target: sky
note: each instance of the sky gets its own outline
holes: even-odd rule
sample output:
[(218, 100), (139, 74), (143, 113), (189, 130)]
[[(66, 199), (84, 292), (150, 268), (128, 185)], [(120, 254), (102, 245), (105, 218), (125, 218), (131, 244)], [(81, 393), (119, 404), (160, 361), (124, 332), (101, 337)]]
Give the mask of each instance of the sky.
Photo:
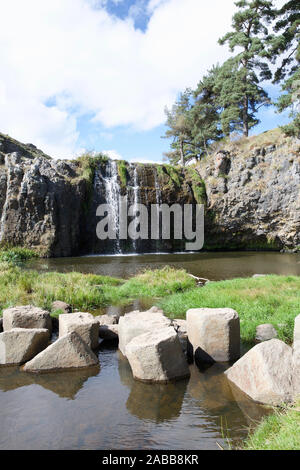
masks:
[[(114, 158), (121, 158), (131, 161), (162, 161), (163, 153), (169, 149), (170, 141), (160, 138), (166, 131), (164, 108), (172, 105), (181, 91), (188, 87), (195, 87), (203, 75), (214, 63), (221, 63), (229, 57), (227, 47), (217, 45), (217, 39), (229, 31), (235, 7), (232, 0), (0, 0), (1, 21), (0, 34), (0, 131), (25, 143), (33, 143), (54, 158), (73, 158), (85, 151), (104, 151)], [(272, 107), (263, 109), (258, 114), (263, 123), (256, 127), (255, 134), (287, 122), (287, 115), (277, 115)], [(279, 94), (279, 87), (269, 86), (268, 90), (273, 98)], [(284, 0), (277, 0), (276, 4), (280, 6)]]

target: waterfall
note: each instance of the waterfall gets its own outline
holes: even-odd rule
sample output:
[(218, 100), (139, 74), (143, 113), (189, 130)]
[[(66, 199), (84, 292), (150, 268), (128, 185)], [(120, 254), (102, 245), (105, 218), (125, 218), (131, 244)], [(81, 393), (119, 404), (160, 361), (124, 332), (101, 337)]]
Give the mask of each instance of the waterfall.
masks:
[[(137, 167), (135, 165), (134, 169), (133, 178), (133, 202), (134, 214), (136, 214), (137, 210), (137, 206), (139, 202), (139, 188)], [(133, 247), (135, 252), (136, 252), (137, 244), (137, 240), (133, 240)], [(135, 218), (135, 228), (137, 228), (137, 223)]]
[(103, 179), (105, 188), (105, 196), (106, 202), (110, 207), (113, 227), (116, 233), (115, 250), (117, 253), (121, 253), (119, 234), (119, 207), (120, 185), (118, 179), (118, 172), (117, 161), (109, 160), (106, 167), (106, 175)]
[[(160, 226), (160, 211), (159, 207), (162, 203), (162, 197), (161, 190), (158, 179), (158, 174), (157, 167), (154, 172), (155, 191), (156, 195), (156, 203), (158, 206), (157, 210), (157, 214), (158, 226)], [(159, 249), (160, 242), (158, 239), (156, 242), (156, 251), (160, 250)]]

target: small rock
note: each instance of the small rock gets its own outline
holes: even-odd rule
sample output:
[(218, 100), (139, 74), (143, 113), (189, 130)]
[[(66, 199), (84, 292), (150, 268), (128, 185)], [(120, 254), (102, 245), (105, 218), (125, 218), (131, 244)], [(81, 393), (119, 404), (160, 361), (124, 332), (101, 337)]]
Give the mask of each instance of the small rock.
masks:
[(97, 348), (99, 343), (99, 322), (89, 313), (81, 312), (70, 314), (63, 314), (59, 316), (59, 337), (62, 337), (69, 333), (74, 331), (78, 333), (88, 346), (92, 349)]
[(180, 319), (176, 319), (172, 321), (173, 325), (174, 328), (177, 333), (184, 353), (188, 352), (187, 351), (187, 343), (188, 339), (187, 332), (187, 324), (186, 320)]
[(97, 357), (77, 333), (74, 331), (60, 338), (43, 351), (33, 358), (31, 361), (27, 362), (23, 368), (24, 371), (33, 372), (56, 370), (62, 369), (87, 367), (96, 365), (100, 362)]
[(72, 311), (72, 306), (62, 301), (55, 301), (52, 303), (51, 310), (54, 311), (61, 310), (63, 314), (71, 313)]
[(277, 332), (273, 325), (271, 324), (261, 324), (263, 325), (259, 325), (256, 329), (256, 341), (261, 342), (270, 340), (277, 337)]
[(287, 345), (283, 342), (277, 339), (274, 339), (261, 343), (255, 346), (249, 351), (230, 368), (225, 373), (228, 379), (232, 382), (251, 398), (257, 402), (276, 406), (292, 400), (293, 393), (292, 382), (292, 348)]
[(263, 274), (255, 274), (251, 277), (256, 278), (264, 277), (267, 275)]
[(49, 340), (49, 331), (46, 329), (35, 329), (15, 328), (0, 334), (0, 365), (17, 365), (22, 364), (30, 360), (48, 346)]
[(163, 315), (162, 311), (153, 312), (154, 310), (142, 312), (136, 311), (125, 314), (123, 317), (120, 317), (119, 324), (119, 348), (123, 355), (125, 354), (126, 345), (134, 338), (142, 334), (156, 331), (162, 328), (167, 327), (171, 325), (171, 320), (167, 318)]
[(186, 315), (187, 321), (188, 344), (191, 352), (195, 359), (201, 362), (222, 362), (233, 361), (240, 357), (240, 322), (237, 312), (229, 308), (218, 308), (214, 309), (206, 308), (201, 308), (197, 309), (192, 309), (188, 310)]
[(119, 317), (116, 315), (101, 315), (93, 318), (98, 321), (98, 322), (100, 326), (105, 325), (114, 325), (118, 324), (119, 320)]
[(107, 325), (100, 325), (99, 330), (99, 337), (105, 340), (117, 340), (118, 338), (118, 324), (111, 324)]
[(37, 307), (30, 305), (25, 306), (20, 306), (7, 309), (3, 311), (3, 330), (8, 331), (14, 328), (20, 328), (31, 329), (35, 328), (40, 329), (48, 329), (50, 334), (52, 327), (51, 320), (49, 312)]
[(132, 370), (134, 378), (142, 381), (153, 382), (166, 382), (172, 380), (177, 380), (189, 377), (190, 373), (187, 361), (182, 351), (178, 336), (172, 327), (166, 327), (153, 332), (144, 334), (137, 336), (128, 343), (126, 347), (126, 354)]

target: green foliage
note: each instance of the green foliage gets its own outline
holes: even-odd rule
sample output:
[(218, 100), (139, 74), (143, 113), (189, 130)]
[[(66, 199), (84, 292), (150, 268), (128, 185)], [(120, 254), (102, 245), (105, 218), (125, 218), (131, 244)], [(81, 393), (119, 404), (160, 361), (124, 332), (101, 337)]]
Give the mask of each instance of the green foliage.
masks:
[(284, 341), (292, 343), (294, 320), (299, 313), (300, 289), (300, 278), (292, 276), (278, 276), (272, 275), (260, 278), (238, 279), (208, 283), (205, 287), (193, 289), (187, 292), (170, 296), (159, 302), (159, 306), (172, 318), (185, 318), (186, 311), (191, 308), (207, 307), (212, 308), (222, 308), (226, 307), (235, 309), (239, 314), (241, 321), (241, 337), (243, 341), (251, 343), (255, 340), (255, 329), (259, 324), (270, 323), (274, 325), (278, 332), (278, 337)]
[(117, 163), (118, 173), (121, 184), (124, 187), (126, 187), (127, 183), (128, 174), (126, 161), (122, 160), (118, 160)]
[(85, 153), (76, 159), (79, 165), (79, 177), (72, 180), (72, 184), (78, 184), (78, 179), (84, 180), (86, 183), (86, 198), (83, 203), (85, 212), (87, 212), (90, 205), (93, 189), (93, 185), (95, 173), (95, 170), (100, 166), (106, 165), (109, 159), (105, 154), (99, 153), (95, 155), (92, 153)]
[(284, 82), (282, 86), (282, 91), (284, 92), (280, 97), (277, 103), (277, 106), (279, 113), (289, 108), (290, 112), (290, 117), (294, 120), (286, 126), (282, 126), (282, 129), (286, 135), (300, 137), (300, 68), (295, 73)]
[(300, 450), (300, 416), (299, 403), (295, 407), (287, 408), (284, 411), (274, 410), (274, 414), (265, 417), (255, 429), (254, 433), (251, 432), (244, 444), (243, 449), (246, 450)]
[(285, 3), (280, 10), (276, 10), (276, 19), (275, 30), (278, 34), (272, 34), (269, 39), (269, 48), (266, 54), (273, 63), (275, 63), (279, 56), (283, 56), (281, 62), (274, 75), (274, 82), (276, 83), (281, 81), (287, 77), (294, 74), (297, 70), (298, 66), (297, 61), (300, 62), (300, 9), (299, 0), (290, 0)]
[(196, 169), (192, 168), (187, 168), (186, 171), (187, 175), (192, 187), (193, 194), (195, 199), (198, 204), (205, 204), (206, 200), (206, 189), (205, 182), (203, 181), (201, 176)]
[(31, 249), (26, 248), (22, 247), (7, 247), (5, 248), (1, 248), (0, 251), (0, 262), (17, 263), (26, 261), (30, 259), (36, 258), (39, 256), (37, 252)]
[[(224, 109), (222, 119), (223, 129), (226, 134), (233, 130), (243, 130), (244, 135), (248, 136), (249, 129), (258, 123), (255, 114), (260, 106), (271, 104), (267, 94), (259, 85), (259, 79), (257, 75), (259, 69), (261, 79), (268, 79), (272, 77), (268, 64), (261, 60), (264, 56), (269, 32), (266, 24), (270, 23), (275, 14), (273, 8), (272, 1), (260, 0), (243, 0), (235, 3), (239, 10), (233, 17), (232, 27), (234, 29), (218, 41), (222, 45), (227, 43), (232, 53), (236, 48), (243, 50), (225, 63), (223, 67), (223, 72), (220, 76), (221, 98), (221, 104)], [(233, 127), (229, 128), (231, 123)]]

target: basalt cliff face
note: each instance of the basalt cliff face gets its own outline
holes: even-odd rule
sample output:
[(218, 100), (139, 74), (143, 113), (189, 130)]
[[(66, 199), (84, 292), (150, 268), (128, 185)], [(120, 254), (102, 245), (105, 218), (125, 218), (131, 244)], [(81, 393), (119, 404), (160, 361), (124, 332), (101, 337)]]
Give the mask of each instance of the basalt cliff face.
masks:
[(199, 172), (205, 181), (207, 201), (206, 232), (205, 242), (207, 247), (214, 249), (257, 249), (290, 250), (295, 251), (300, 250), (300, 141), (296, 139), (285, 139), (277, 144), (270, 143), (271, 137), (265, 136), (266, 145), (258, 139), (252, 138), (246, 147), (234, 145), (226, 151), (219, 152), (206, 161), (201, 162)]
[(184, 249), (184, 242), (176, 240), (99, 240), (96, 234), (96, 228), (99, 218), (95, 213), (99, 204), (106, 203), (112, 208), (117, 229), (119, 215), (117, 202), (120, 196), (128, 196), (128, 205), (146, 204), (174, 204), (205, 203), (205, 249), (297, 249), (300, 245), (300, 145), (298, 141), (275, 145), (261, 146), (242, 150), (236, 147), (218, 152), (194, 167), (180, 169), (167, 165), (131, 164), (123, 161), (115, 162), (102, 157), (95, 160), (54, 160), (30, 144), (26, 146), (0, 133), (0, 235), (2, 243), (31, 247), (37, 249), (46, 256), (68, 256), (81, 254), (171, 251)]

